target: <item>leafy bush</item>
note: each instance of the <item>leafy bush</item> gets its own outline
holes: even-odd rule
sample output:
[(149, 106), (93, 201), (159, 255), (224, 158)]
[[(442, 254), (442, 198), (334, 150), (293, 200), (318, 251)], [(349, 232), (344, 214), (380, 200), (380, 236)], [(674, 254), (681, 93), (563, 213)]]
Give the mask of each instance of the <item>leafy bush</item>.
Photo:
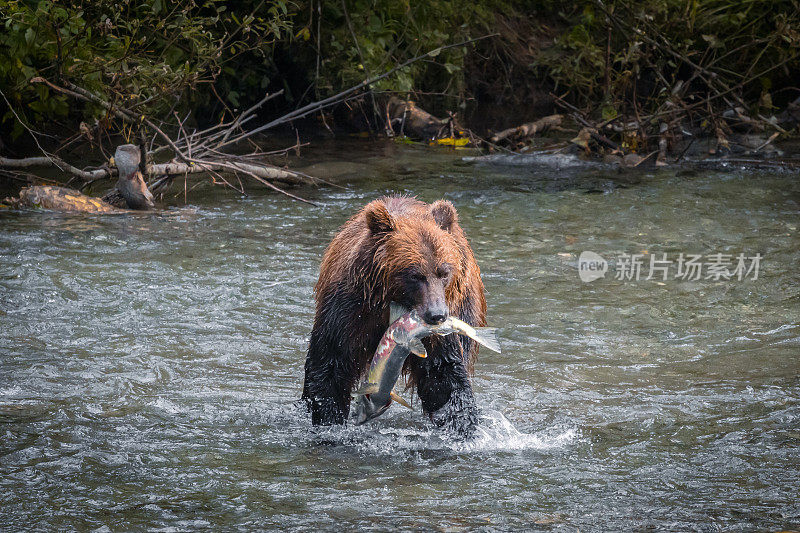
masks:
[[(567, 94), (579, 107), (600, 109), (605, 117), (640, 111), (656, 111), (666, 105), (696, 105), (707, 97), (713, 105), (729, 106), (747, 101), (760, 110), (770, 109), (774, 95), (788, 100), (800, 69), (800, 6), (797, 0), (747, 0), (739, 3), (720, 0), (645, 0), (556, 2), (423, 0), (258, 1), (188, 0), (102, 0), (79, 2), (0, 0), (0, 88), (24, 120), (32, 124), (75, 123), (82, 120), (93, 126), (109, 127), (105, 109), (80, 103), (31, 80), (38, 75), (61, 86), (68, 81), (152, 117), (174, 121), (173, 111), (193, 111), (194, 116), (213, 122), (260, 99), (266, 92), (285, 88), (285, 101), (294, 106), (305, 100), (328, 96), (384, 71), (405, 60), (446, 45), (497, 31), (501, 34), (474, 47), (451, 48), (420, 61), (375, 84), (377, 90), (458, 95), (461, 99), (481, 91), (499, 93), (495, 101), (513, 94), (521, 101), (528, 96), (532, 83)], [(10, 111), (1, 116), (0, 129), (19, 135), (23, 129)]]
[[(105, 111), (95, 106), (76, 109), (76, 101), (41, 84), (32, 84), (30, 80), (38, 75), (56, 83), (70, 81), (111, 101), (155, 116), (166, 115), (182, 99), (184, 105), (203, 106), (216, 97), (214, 84), (219, 83), (223, 73), (230, 79), (244, 80), (245, 84), (265, 86), (266, 82), (257, 67), (243, 73), (237, 69), (239, 60), (246, 54), (254, 65), (267, 63), (271, 43), (288, 35), (292, 26), (286, 2), (261, 3), (240, 1), (237, 12), (230, 11), (223, 0), (168, 2), (157, 0), (100, 1), (69, 3), (50, 1), (29, 2), (0, 0), (0, 22), (5, 30), (0, 33), (0, 86), (18, 112), (30, 122), (38, 123), (66, 117), (103, 119)], [(229, 81), (224, 104), (238, 105), (239, 93)], [(2, 118), (4, 125), (14, 121), (12, 113), (8, 111)], [(19, 135), (22, 127), (16, 122), (13, 135)]]
[(534, 65), (540, 74), (551, 79), (557, 91), (571, 93), (573, 100), (583, 106), (601, 102), (605, 119), (638, 105), (651, 112), (670, 100), (676, 105), (695, 102), (711, 97), (710, 104), (730, 107), (747, 101), (768, 109), (772, 100), (770, 91), (795, 84), (800, 67), (800, 4), (795, 0), (749, 0), (742, 2), (719, 0), (661, 0), (649, 1), (633, 0), (605, 2), (598, 0), (584, 0), (557, 14), (568, 27), (557, 38), (554, 46), (540, 54)]

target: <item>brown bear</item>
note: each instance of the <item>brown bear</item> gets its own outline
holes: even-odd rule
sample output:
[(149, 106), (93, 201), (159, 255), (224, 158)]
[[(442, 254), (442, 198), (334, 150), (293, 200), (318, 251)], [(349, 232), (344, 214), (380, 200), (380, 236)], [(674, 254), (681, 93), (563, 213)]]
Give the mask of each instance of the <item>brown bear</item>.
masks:
[[(306, 361), (303, 397), (311, 413), (313, 425), (343, 424), (348, 416), (352, 391), (368, 368), (379, 341), (389, 325), (390, 302), (397, 302), (417, 311), (418, 315), (431, 324), (442, 323), (451, 313), (473, 326), (485, 326), (486, 304), (480, 271), (452, 204), (442, 199), (430, 205), (410, 197), (384, 197), (370, 203), (344, 224), (325, 252), (316, 286), (316, 314)], [(429, 354), (427, 358), (409, 357), (404, 368), (410, 386), (416, 388), (424, 410), (436, 425), (448, 427), (461, 435), (471, 435), (477, 422), (477, 411), (469, 379), (477, 353), (477, 344), (466, 337), (452, 334), (444, 337), (431, 336), (423, 341)]]

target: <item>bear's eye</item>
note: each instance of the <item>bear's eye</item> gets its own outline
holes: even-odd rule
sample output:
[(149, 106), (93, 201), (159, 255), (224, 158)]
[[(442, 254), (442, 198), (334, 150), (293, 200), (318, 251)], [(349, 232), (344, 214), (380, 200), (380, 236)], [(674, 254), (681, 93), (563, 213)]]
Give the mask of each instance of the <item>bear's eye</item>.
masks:
[(409, 276), (412, 281), (420, 283), (426, 281), (426, 277), (423, 274), (419, 273), (413, 273)]
[(446, 265), (443, 265), (438, 268), (436, 273), (439, 278), (447, 278), (451, 274), (451, 270), (450, 266), (445, 264)]

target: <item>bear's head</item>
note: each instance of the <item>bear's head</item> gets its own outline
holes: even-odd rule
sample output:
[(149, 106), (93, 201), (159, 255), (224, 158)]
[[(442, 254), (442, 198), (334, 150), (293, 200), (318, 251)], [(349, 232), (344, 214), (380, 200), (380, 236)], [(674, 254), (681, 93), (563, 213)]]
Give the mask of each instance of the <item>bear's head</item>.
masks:
[(414, 310), (429, 324), (440, 324), (449, 316), (450, 310), (459, 299), (464, 285), (464, 258), (457, 236), (461, 232), (455, 207), (448, 201), (441, 200), (429, 205), (409, 207), (404, 213), (403, 209), (390, 211), (382, 200), (371, 202), (365, 209), (366, 223), (378, 244), (374, 257), (385, 292), (385, 301), (394, 301)]

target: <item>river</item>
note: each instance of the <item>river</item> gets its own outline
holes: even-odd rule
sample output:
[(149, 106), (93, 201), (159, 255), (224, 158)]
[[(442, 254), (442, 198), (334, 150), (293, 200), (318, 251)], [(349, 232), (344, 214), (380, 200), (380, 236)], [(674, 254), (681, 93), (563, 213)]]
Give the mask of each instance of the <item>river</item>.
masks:
[[(343, 186), (294, 191), (321, 204), (315, 208), (253, 187), (248, 197), (203, 186), (189, 192), (185, 207), (181, 183), (166, 213), (129, 216), (86, 216), (39, 212), (0, 212), (0, 530), (248, 530), (631, 531), (736, 531), (800, 529), (800, 183), (796, 173), (675, 169), (625, 171), (561, 159), (464, 162), (463, 153), (363, 141), (323, 144), (306, 152), (304, 168)], [(503, 354), (482, 351), (475, 369), (475, 392), (482, 415), (477, 438), (465, 443), (430, 426), (415, 400), (413, 412), (396, 406), (369, 424), (314, 430), (299, 400), (306, 346), (313, 320), (313, 290), (323, 250), (341, 224), (368, 201), (386, 193), (411, 193), (428, 202), (442, 197), (453, 201), (481, 268), (487, 291), (489, 324), (499, 328)], [(581, 282), (578, 257), (589, 250), (611, 263), (604, 278)], [(749, 271), (714, 279), (713, 254), (743, 259)], [(678, 274), (678, 258), (701, 255), (701, 279)], [(653, 256), (670, 267), (647, 278)]]

